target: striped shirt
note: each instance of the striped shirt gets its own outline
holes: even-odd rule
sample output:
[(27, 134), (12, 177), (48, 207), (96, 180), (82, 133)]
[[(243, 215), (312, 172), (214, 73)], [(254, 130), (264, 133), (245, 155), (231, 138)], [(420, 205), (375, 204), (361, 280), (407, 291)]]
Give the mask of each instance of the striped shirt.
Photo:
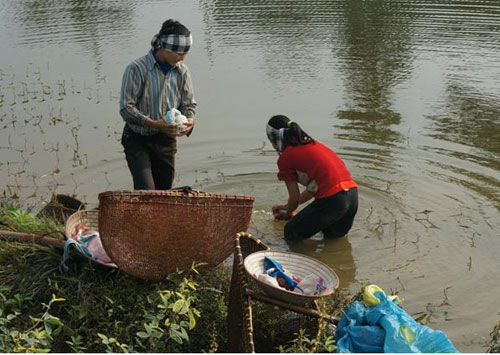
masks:
[(194, 117), (196, 108), (190, 74), (188, 68), (183, 62), (179, 62), (164, 75), (151, 50), (149, 53), (129, 64), (125, 70), (122, 81), (120, 100), (120, 114), (124, 120), (133, 131), (142, 135), (154, 135), (160, 130), (144, 125), (147, 116), (155, 120), (162, 120), (169, 109), (175, 108), (188, 118)]

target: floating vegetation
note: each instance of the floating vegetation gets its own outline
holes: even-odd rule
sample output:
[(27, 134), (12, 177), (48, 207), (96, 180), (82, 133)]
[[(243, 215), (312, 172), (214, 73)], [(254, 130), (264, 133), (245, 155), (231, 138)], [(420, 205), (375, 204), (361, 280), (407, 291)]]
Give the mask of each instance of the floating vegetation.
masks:
[[(491, 338), (487, 352), (490, 353), (500, 353), (500, 321), (499, 321), (490, 334)], [(499, 310), (499, 314), (500, 316), (500, 312)]]
[[(89, 85), (87, 81), (80, 83), (72, 79), (63, 78), (47, 80), (46, 77), (50, 68), (49, 63), (44, 70), (30, 62), (22, 73), (16, 72), (10, 66), (0, 71), (0, 141), (1, 165), (3, 170), (0, 174), (1, 180), (0, 190), (4, 196), (21, 197), (28, 199), (41, 199), (52, 195), (57, 187), (66, 186), (58, 179), (70, 177), (73, 194), (77, 191), (82, 182), (73, 169), (89, 169), (89, 151), (94, 146), (88, 142), (82, 143), (82, 136), (87, 136), (94, 124), (87, 126), (88, 118), (80, 115), (87, 115), (88, 109), (103, 102), (100, 86), (106, 82), (106, 77), (98, 75), (95, 81), (96, 85)], [(105, 173), (100, 184), (110, 187), (111, 182)], [(110, 101), (116, 101), (118, 96), (110, 91)], [(115, 131), (112, 126), (108, 126), (108, 132)], [(105, 132), (96, 131), (95, 137)], [(89, 104), (87, 98), (96, 99)], [(121, 120), (117, 119), (116, 124), (121, 126)], [(97, 158), (96, 154), (90, 155)]]

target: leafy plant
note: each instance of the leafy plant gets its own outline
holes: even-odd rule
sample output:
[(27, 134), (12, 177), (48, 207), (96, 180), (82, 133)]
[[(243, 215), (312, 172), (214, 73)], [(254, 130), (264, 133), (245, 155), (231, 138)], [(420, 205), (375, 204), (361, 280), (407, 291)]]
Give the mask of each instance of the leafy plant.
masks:
[(83, 341), (81, 336), (79, 335), (75, 335), (77, 336), (72, 335), (71, 337), (70, 335), (70, 340), (66, 341), (65, 343), (71, 347), (72, 352), (81, 353), (86, 352), (87, 348)]
[(57, 298), (54, 294), (48, 304), (42, 304), (45, 311), (41, 317), (35, 317), (29, 316), (31, 323), (31, 327), (27, 329), (22, 329), (23, 322), (15, 322), (22, 315), (20, 308), (19, 297), (15, 298), (10, 298), (5, 294), (11, 289), (6, 286), (0, 286), (0, 348), (5, 352), (47, 352), (51, 351), (52, 343), (54, 337), (60, 334), (64, 326), (59, 318), (50, 314), (49, 312), (53, 303), (65, 301), (63, 298)]
[[(193, 305), (197, 298), (193, 291), (196, 291), (198, 284), (191, 279), (184, 277), (179, 282), (176, 274), (171, 274), (167, 279), (178, 286), (173, 290), (160, 290), (156, 293), (159, 297), (159, 301), (156, 305), (156, 310), (144, 312), (144, 320), (143, 329), (137, 332), (137, 348), (145, 351), (164, 352), (173, 352), (181, 350), (177, 346), (189, 341), (189, 333), (197, 324), (196, 318), (200, 317), (200, 313)], [(149, 303), (153, 303), (152, 299), (148, 299)], [(192, 271), (197, 272), (193, 266)]]
[(24, 232), (42, 234), (50, 234), (58, 231), (62, 233), (63, 227), (58, 222), (50, 218), (37, 218), (34, 214), (16, 207), (14, 205), (7, 203), (2, 203), (0, 210), (0, 225), (4, 225), (10, 229), (20, 232)]
[(500, 322), (498, 322), (490, 334), (491, 338), (489, 345), (489, 349), (486, 351), (489, 353), (500, 353)]
[(126, 344), (119, 343), (118, 340), (112, 337), (107, 337), (106, 335), (99, 333), (97, 333), (98, 337), (100, 338), (102, 343), (106, 346), (106, 352), (110, 353), (114, 353), (119, 352), (128, 353), (129, 351), (129, 346)]
[[(227, 336), (226, 332), (227, 304), (231, 274), (225, 265), (199, 273), (193, 270), (171, 274), (166, 280), (155, 282), (136, 279), (116, 270), (96, 265), (85, 259), (72, 258), (68, 272), (62, 273), (58, 267), (63, 253), (58, 249), (0, 241), (0, 350), (6, 352), (27, 352), (34, 351), (102, 353), (107, 352), (227, 352)], [(275, 351), (281, 343), (284, 351), (314, 350), (324, 352), (333, 351), (333, 335), (324, 333), (317, 341), (311, 334), (289, 332), (285, 333), (276, 325), (283, 315), (283, 311), (267, 304), (254, 302), (254, 342), (268, 352)], [(33, 233), (42, 233), (38, 227), (44, 226), (32, 215), (15, 211), (21, 211), (17, 206), (0, 204), (0, 221), (8, 221), (10, 226), (26, 227), (31, 224)], [(349, 299), (338, 293), (321, 311), (334, 317), (339, 316)], [(311, 325), (318, 322), (304, 319), (303, 329), (314, 329)], [(53, 303), (61, 303), (57, 308)], [(47, 298), (52, 301), (46, 305)]]

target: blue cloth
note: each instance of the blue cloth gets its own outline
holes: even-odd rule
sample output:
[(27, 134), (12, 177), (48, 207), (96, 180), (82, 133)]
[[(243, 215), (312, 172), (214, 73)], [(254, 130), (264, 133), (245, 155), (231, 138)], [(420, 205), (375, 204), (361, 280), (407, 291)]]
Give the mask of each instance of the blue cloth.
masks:
[[(290, 290), (294, 290), (298, 283), (291, 275), (287, 274), (281, 264), (275, 260), (268, 257), (264, 258), (265, 263), (264, 270), (267, 274), (273, 277), (276, 277), (278, 284), (282, 287)], [(270, 272), (270, 270), (274, 270)]]
[(337, 327), (335, 335), (338, 347), (336, 352), (359, 353), (367, 352), (374, 353), (380, 352), (389, 353), (414, 353), (418, 352), (431, 353), (454, 353), (458, 352), (444, 332), (440, 331), (435, 331), (417, 322), (393, 301), (389, 300), (383, 292), (378, 292), (374, 295), (381, 300), (379, 305), (367, 308), (362, 302), (356, 301), (347, 309)]
[(74, 246), (77, 251), (81, 254), (95, 261), (94, 255), (90, 252), (88, 248), (88, 244), (92, 238), (98, 237), (99, 233), (94, 233), (87, 236), (81, 237), (77, 240), (72, 238), (68, 238), (65, 243), (64, 248), (63, 257), (61, 263), (62, 269), (67, 270), (68, 268), (67, 263), (69, 259), (69, 251), (71, 246)]
[(167, 74), (170, 69), (171, 69), (171, 65), (167, 63), (159, 61), (156, 56), (157, 49), (154, 49), (153, 51), (153, 55), (156, 61), (160, 67), (160, 68), (164, 74)]

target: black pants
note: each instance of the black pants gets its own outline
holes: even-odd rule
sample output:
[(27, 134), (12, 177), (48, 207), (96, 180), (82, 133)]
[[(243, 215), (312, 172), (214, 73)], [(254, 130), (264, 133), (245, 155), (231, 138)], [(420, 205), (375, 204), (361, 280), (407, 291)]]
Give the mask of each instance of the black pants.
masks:
[(286, 239), (290, 241), (299, 241), (310, 237), (321, 231), (323, 232), (325, 238), (338, 238), (346, 235), (351, 228), (358, 208), (358, 193), (357, 188), (352, 188), (347, 191), (341, 191), (332, 196), (316, 200), (311, 203), (290, 220), (285, 226), (284, 234)]
[(164, 134), (160, 133), (149, 136), (144, 136), (134, 132), (126, 124), (121, 139), (129, 169), (132, 175), (135, 190), (166, 190), (171, 188), (173, 182), (175, 170), (175, 155), (177, 151), (177, 144), (175, 138), (171, 138)]

